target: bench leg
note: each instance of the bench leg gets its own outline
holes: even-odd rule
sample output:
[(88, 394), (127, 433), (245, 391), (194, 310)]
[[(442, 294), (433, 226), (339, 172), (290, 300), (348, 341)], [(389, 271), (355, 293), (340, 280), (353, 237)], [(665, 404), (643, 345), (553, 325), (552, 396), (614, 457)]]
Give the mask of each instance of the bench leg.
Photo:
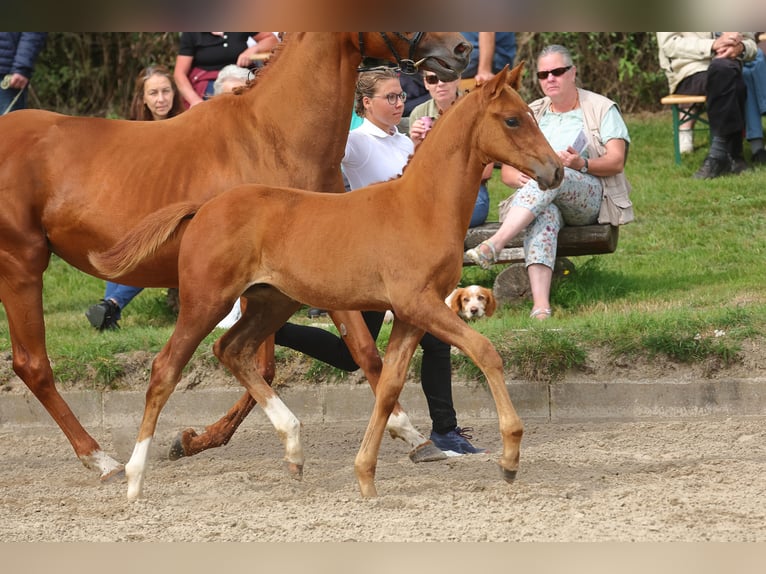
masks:
[(672, 104), (671, 106), (673, 123), (673, 132), (674, 152), (675, 162), (677, 165), (681, 165), (680, 140), (680, 113), (678, 104)]

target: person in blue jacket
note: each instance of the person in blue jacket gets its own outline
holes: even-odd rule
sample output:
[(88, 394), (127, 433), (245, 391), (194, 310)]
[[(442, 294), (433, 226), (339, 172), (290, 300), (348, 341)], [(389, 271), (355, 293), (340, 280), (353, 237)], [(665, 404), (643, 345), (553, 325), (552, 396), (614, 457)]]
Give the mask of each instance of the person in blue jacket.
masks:
[(26, 108), (27, 98), (27, 87), (32, 76), (36, 60), (46, 41), (47, 33), (39, 32), (0, 32), (0, 115), (16, 110)]

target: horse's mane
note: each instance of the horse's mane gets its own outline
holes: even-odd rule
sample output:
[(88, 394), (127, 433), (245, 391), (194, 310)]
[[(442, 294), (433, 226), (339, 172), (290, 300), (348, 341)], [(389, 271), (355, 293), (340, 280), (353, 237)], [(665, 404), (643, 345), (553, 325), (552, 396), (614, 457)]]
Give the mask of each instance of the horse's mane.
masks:
[(253, 79), (249, 79), (244, 86), (235, 87), (232, 91), (232, 93), (239, 95), (247, 92), (252, 89), (263, 76), (269, 74), (270, 68), (279, 57), (284, 49), (285, 44), (291, 41), (292, 35), (287, 34), (284, 39), (280, 41), (274, 49), (273, 49), (269, 58), (265, 60), (262, 66), (256, 69)]

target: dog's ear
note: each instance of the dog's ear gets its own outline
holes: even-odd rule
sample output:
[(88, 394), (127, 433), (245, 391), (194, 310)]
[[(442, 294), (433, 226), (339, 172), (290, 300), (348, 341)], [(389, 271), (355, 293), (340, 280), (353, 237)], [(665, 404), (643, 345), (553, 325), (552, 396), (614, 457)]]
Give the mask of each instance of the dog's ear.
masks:
[(485, 316), (490, 317), (493, 315), (496, 309), (496, 300), (493, 292), (491, 289), (485, 288), (486, 303), (485, 310)]
[(462, 302), (463, 288), (458, 288), (453, 292), (452, 297), (450, 303), (450, 307), (452, 311), (459, 314), (462, 309)]

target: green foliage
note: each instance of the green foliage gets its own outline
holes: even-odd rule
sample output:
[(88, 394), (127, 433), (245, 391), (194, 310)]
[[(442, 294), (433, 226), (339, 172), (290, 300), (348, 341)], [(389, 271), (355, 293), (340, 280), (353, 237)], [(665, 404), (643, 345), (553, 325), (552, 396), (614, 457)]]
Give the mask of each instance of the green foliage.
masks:
[[(161, 63), (173, 69), (178, 47), (178, 33), (126, 32), (81, 33), (71, 32), (52, 32), (39, 59), (33, 81), (33, 93), (30, 106), (76, 115), (89, 115), (107, 117), (123, 117), (127, 115), (135, 77), (144, 66)], [(538, 53), (545, 45), (556, 43), (565, 45), (573, 54), (582, 86), (603, 94), (618, 102), (624, 112), (659, 110), (659, 98), (667, 92), (667, 82), (658, 64), (655, 34), (650, 32), (586, 32), (555, 32), (537, 33), (523, 32), (517, 34), (518, 48), (517, 62), (525, 59), (527, 68), (521, 93), (528, 101), (541, 96), (537, 81), (532, 73)]]
[(606, 32), (547, 32), (543, 33), (517, 33), (518, 52), (516, 62), (525, 61), (527, 72), (523, 80), (522, 96), (529, 101), (543, 96), (534, 73), (538, 53), (549, 44), (561, 44), (571, 52), (578, 71), (579, 82), (582, 87), (602, 94), (618, 102), (623, 112), (630, 112), (656, 110), (660, 108), (659, 99), (668, 92), (667, 82), (658, 62), (658, 50), (655, 33), (651, 32)]

